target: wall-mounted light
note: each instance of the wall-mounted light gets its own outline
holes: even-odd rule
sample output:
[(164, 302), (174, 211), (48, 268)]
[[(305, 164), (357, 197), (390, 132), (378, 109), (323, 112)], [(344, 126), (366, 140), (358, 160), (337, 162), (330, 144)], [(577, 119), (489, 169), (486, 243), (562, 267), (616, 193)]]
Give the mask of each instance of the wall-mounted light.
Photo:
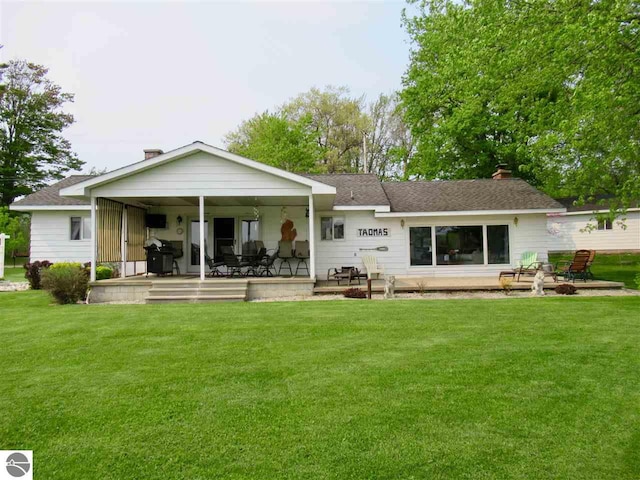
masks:
[(305, 217), (308, 218), (309, 218), (309, 210), (308, 206), (305, 210)]
[(517, 216), (515, 216), (513, 221), (515, 226), (517, 227), (518, 225), (519, 220)]
[(401, 219), (400, 224), (403, 229), (405, 225), (405, 220), (403, 219)]
[(181, 225), (183, 220), (182, 216), (179, 215), (176, 220), (177, 220), (177, 224), (180, 225)]

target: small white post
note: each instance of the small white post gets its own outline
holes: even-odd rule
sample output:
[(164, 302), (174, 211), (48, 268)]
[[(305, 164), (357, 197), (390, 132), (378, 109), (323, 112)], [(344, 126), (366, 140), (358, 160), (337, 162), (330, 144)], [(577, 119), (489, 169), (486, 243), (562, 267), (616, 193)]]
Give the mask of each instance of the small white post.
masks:
[(91, 258), (90, 279), (91, 283), (96, 281), (97, 243), (98, 232), (97, 231), (97, 217), (96, 213), (97, 207), (97, 198), (93, 196), (91, 198)]
[(204, 196), (199, 196), (199, 223), (200, 231), (199, 229), (200, 251), (200, 280), (203, 281), (205, 280), (205, 236), (204, 213)]
[(121, 271), (121, 278), (126, 278), (127, 256), (127, 230), (128, 226), (127, 205), (123, 205), (123, 211), (121, 233), (121, 258), (122, 262)]
[(5, 253), (6, 239), (10, 238), (11, 237), (3, 233), (0, 233), (0, 279), (4, 278), (4, 273), (5, 265), (4, 261), (5, 257)]
[(314, 202), (312, 193), (309, 197), (309, 253), (310, 259), (309, 272), (310, 278), (315, 279), (315, 219)]

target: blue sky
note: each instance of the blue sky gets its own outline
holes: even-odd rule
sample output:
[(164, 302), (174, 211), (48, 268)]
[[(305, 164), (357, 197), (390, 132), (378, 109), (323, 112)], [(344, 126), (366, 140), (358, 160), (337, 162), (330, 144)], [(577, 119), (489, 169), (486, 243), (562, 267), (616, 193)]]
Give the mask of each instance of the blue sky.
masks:
[(4, 0), (0, 5), (0, 61), (22, 58), (50, 67), (50, 77), (66, 91), (76, 94), (75, 103), (67, 109), (76, 116), (76, 123), (65, 132), (78, 155), (90, 166), (112, 169), (142, 159), (143, 148), (161, 148), (168, 150), (198, 139), (221, 147), (224, 134), (255, 113), (270, 109), (314, 86), (347, 85), (354, 95), (365, 94), (368, 99), (399, 89), (408, 60), (408, 38), (401, 25), (402, 2), (275, 2), (96, 3), (8, 2)]

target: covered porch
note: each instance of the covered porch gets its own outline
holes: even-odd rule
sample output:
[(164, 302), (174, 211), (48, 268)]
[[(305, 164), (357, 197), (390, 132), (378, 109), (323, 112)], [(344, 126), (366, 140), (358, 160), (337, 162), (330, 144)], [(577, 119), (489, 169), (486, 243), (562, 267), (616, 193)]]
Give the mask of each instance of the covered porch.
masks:
[[(158, 239), (172, 250), (161, 276), (182, 275), (203, 281), (211, 276), (223, 276), (232, 273), (234, 277), (251, 276), (281, 276), (315, 278), (314, 205), (313, 196), (266, 196), (216, 197), (203, 195), (196, 197), (92, 197), (91, 216), (93, 232), (91, 281), (96, 281), (96, 266), (105, 263), (118, 265), (121, 279), (149, 274), (146, 260), (149, 253), (144, 250), (150, 239)], [(225, 253), (233, 252), (242, 268), (232, 268)], [(256, 268), (261, 261), (265, 266)]]

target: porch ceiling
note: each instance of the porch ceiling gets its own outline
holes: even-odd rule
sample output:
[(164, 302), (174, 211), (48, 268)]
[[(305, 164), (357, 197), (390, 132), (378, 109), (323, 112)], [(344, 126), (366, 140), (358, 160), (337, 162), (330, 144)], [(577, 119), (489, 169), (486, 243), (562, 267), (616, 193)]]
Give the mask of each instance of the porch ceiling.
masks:
[[(308, 197), (304, 196), (289, 197), (275, 196), (273, 197), (205, 197), (205, 206), (212, 206), (308, 206)], [(141, 204), (147, 206), (191, 206), (198, 207), (199, 203), (198, 197), (126, 197), (115, 199), (121, 202), (134, 205)]]

